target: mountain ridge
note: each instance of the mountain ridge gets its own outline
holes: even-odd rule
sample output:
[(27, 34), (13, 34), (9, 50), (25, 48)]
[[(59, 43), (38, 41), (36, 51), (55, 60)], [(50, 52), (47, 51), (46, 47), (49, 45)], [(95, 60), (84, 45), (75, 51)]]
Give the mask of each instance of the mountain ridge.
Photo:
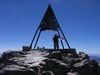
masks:
[(69, 51), (65, 52), (67, 51), (62, 52), (64, 51), (58, 51), (60, 50), (53, 51), (49, 53), (48, 51), (38, 50), (31, 50), (29, 51), (7, 51), (3, 53), (2, 58), (0, 61), (0, 75), (96, 75), (97, 72), (93, 69), (94, 64), (93, 63), (97, 64), (97, 62), (96, 61), (92, 61), (90, 60), (88, 55), (87, 54), (83, 52), (79, 52), (79, 54), (78, 54), (74, 51), (69, 50)]

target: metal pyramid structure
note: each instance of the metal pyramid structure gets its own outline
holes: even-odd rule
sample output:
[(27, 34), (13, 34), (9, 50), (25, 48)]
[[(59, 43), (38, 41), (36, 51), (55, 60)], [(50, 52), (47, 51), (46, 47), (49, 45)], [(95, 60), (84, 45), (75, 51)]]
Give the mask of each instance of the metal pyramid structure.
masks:
[[(35, 49), (39, 38), (42, 31), (49, 30), (57, 31), (59, 36), (60, 36), (60, 34), (61, 32), (67, 45), (70, 50), (70, 46), (61, 28), (58, 22), (52, 9), (50, 4), (49, 4), (45, 14), (40, 24), (37, 29), (33, 38), (30, 45), (30, 48), (32, 48), (32, 45), (35, 39), (38, 32), (39, 30), (39, 33), (36, 40), (34, 47), (34, 49)], [(64, 46), (62, 40), (60, 40), (61, 42), (62, 47), (64, 50)]]
[(57, 20), (51, 7), (50, 4), (49, 5), (45, 14), (40, 24), (41, 31), (48, 30), (53, 30), (57, 31), (57, 30), (59, 27), (58, 21)]

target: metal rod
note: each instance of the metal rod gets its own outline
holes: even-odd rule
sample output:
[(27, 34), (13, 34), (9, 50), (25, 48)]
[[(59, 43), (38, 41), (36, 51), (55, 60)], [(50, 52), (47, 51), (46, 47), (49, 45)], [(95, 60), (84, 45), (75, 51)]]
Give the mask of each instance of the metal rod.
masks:
[(69, 49), (70, 49), (70, 46), (66, 38), (65, 37), (65, 36), (61, 28), (60, 29), (60, 25), (59, 28), (65, 40), (66, 44), (67, 44)]
[(36, 46), (41, 33), (41, 31), (40, 31), (35, 44), (34, 46), (34, 50)]
[[(63, 31), (62, 30), (57, 20), (57, 18), (56, 21), (57, 21), (59, 27), (58, 28), (59, 28), (65, 40), (65, 41), (69, 49), (70, 49), (70, 46), (66, 38), (64, 35)], [(56, 17), (55, 17), (56, 18)]]
[[(64, 46), (62, 40), (60, 40), (63, 50), (64, 48)], [(59, 37), (60, 35), (59, 30), (57, 30)]]
[(32, 44), (33, 44), (35, 38), (38, 31), (39, 27), (38, 27), (35, 33), (30, 45), (30, 48), (32, 48)]

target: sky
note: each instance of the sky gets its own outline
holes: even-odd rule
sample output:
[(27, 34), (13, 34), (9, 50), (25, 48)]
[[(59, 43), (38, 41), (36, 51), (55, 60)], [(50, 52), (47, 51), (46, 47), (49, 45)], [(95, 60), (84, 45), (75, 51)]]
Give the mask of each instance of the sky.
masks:
[[(29, 46), (37, 28), (39, 25), (45, 13), (49, 3), (51, 6), (60, 25), (62, 30), (64, 33), (71, 47), (71, 48), (75, 48), (77, 52), (83, 51), (84, 52), (90, 54), (100, 54), (100, 0), (0, 0), (0, 53), (1, 53), (7, 50), (22, 50), (22, 47), (25, 46)], [(37, 46), (42, 47), (44, 46), (46, 48), (53, 48), (53, 39), (52, 41), (53, 35), (57, 32), (53, 31), (43, 31), (39, 39)], [(66, 41), (63, 41), (65, 48), (68, 48), (65, 42)], [(61, 45), (59, 42), (60, 47), (61, 49)], [(35, 43), (34, 41), (33, 45), (34, 47), (34, 43)]]

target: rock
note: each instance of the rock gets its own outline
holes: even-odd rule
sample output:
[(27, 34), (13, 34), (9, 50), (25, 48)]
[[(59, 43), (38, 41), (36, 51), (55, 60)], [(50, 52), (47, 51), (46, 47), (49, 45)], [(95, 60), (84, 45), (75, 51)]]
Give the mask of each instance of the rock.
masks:
[(67, 56), (62, 56), (63, 61), (68, 64), (69, 64), (69, 65), (75, 61), (75, 58), (74, 58)]
[(56, 75), (51, 71), (43, 71), (41, 75)]
[(9, 50), (5, 52), (3, 52), (2, 56), (3, 60), (7, 60), (13, 57), (18, 57), (24, 53), (20, 51), (13, 51)]
[(70, 49), (66, 49), (62, 50), (64, 49), (60, 50), (61, 51), (63, 55), (70, 54), (72, 54), (74, 58), (77, 58), (78, 56), (76, 50), (77, 49), (71, 48)]
[(23, 46), (23, 49), (21, 50), (26, 51), (30, 51), (31, 49), (31, 47), (29, 46)]
[(79, 73), (75, 72), (69, 72), (65, 75), (81, 75)]
[(78, 56), (81, 60), (85, 59), (89, 59), (89, 56), (87, 54), (83, 52), (79, 52)]
[(90, 65), (90, 60), (86, 59), (82, 60), (81, 62), (77, 63), (74, 64), (75, 70), (77, 72), (81, 75), (95, 75), (93, 71), (93, 68), (91, 64)]
[(84, 59), (86, 60), (82, 60), (81, 62), (77, 63), (74, 64), (74, 67), (80, 67), (86, 65), (88, 65), (90, 63), (88, 59)]
[(4, 70), (0, 70), (0, 75), (6, 75)]
[(55, 51), (50, 54), (50, 58), (59, 59), (57, 60), (62, 60), (62, 53), (59, 51)]
[(23, 71), (25, 70), (16, 70), (8, 71), (10, 70), (2, 71), (1, 69), (0, 74), (1, 75), (36, 75), (35, 72), (27, 70)]
[(0, 63), (2, 63), (2, 57), (0, 57)]
[[(67, 51), (66, 50), (64, 54), (64, 51), (54, 51), (50, 53), (46, 51), (40, 50), (31, 50), (29, 51), (8, 51), (4, 52), (2, 58), (0, 60), (1, 61), (0, 64), (0, 75), (96, 75), (95, 71), (94, 73), (93, 61), (91, 61), (86, 53), (82, 52), (81, 52), (78, 54), (75, 53), (75, 50)], [(97, 63), (96, 61), (95, 64)]]
[(34, 66), (29, 68), (34, 70), (36, 75), (41, 75), (41, 73), (42, 69), (38, 66)]
[(46, 65), (44, 66), (44, 70), (49, 71), (47, 70), (51, 71), (56, 75), (65, 75), (69, 70), (69, 69), (68, 65), (64, 63), (59, 60), (53, 59), (49, 59), (46, 61)]

